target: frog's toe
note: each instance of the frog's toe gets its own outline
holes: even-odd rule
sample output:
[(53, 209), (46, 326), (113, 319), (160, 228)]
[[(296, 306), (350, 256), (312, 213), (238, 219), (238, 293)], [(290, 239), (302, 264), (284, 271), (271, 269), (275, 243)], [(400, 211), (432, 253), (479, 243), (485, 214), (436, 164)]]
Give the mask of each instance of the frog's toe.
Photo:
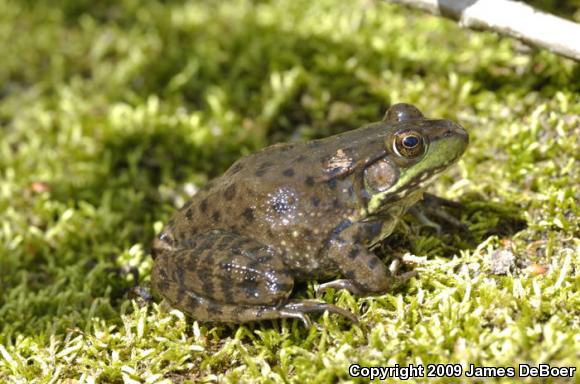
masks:
[(128, 295), (129, 298), (141, 301), (141, 302), (148, 303), (153, 301), (153, 296), (149, 288), (141, 286), (136, 286), (129, 290)]
[(417, 277), (419, 275), (417, 271), (410, 271), (394, 276), (395, 284), (401, 285), (407, 282), (412, 278)]
[[(342, 316), (354, 323), (358, 323), (358, 318), (353, 313), (349, 311), (334, 305), (319, 301), (313, 300), (292, 300), (285, 304), (284, 304), (280, 310), (285, 312), (285, 313), (302, 314), (327, 311), (331, 313), (337, 314)], [(303, 319), (297, 315), (292, 317)]]
[[(449, 229), (464, 232), (468, 232), (468, 227), (459, 220), (453, 215), (449, 211), (458, 213), (466, 208), (463, 204), (427, 193), (423, 195), (423, 200), (419, 202), (408, 211), (423, 225), (432, 228), (440, 235), (443, 229)], [(435, 222), (430, 218), (437, 220), (437, 222)]]
[(279, 312), (282, 318), (292, 318), (300, 320), (303, 324), (306, 329), (309, 329), (312, 325), (310, 318), (304, 313), (299, 311), (291, 310), (280, 310)]
[(431, 220), (425, 215), (424, 210), (419, 208), (418, 206), (414, 206), (409, 209), (409, 213), (415, 217), (419, 222), (422, 225), (431, 228), (436, 232), (437, 236), (440, 236), (442, 232), (442, 227), (438, 224)]
[(330, 281), (319, 285), (315, 290), (315, 295), (320, 296), (325, 293), (329, 289), (334, 289), (339, 290), (344, 289), (355, 295), (361, 295), (365, 293), (350, 280), (346, 279), (338, 279), (336, 280)]

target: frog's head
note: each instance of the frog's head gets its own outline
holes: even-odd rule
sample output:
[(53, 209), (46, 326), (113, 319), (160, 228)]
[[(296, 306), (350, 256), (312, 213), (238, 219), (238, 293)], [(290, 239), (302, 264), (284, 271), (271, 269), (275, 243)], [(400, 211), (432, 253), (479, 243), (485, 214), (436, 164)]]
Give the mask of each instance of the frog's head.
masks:
[(468, 135), (464, 128), (450, 120), (440, 119), (426, 119), (418, 109), (408, 104), (394, 104), (387, 112), (383, 121), (385, 128), (384, 143), (387, 154), (384, 158), (369, 166), (365, 171), (365, 189), (370, 197), (367, 208), (369, 214), (379, 211), (386, 205), (405, 198), (412, 193), (420, 190), (439, 173), (443, 171), (458, 160), (465, 150), (468, 144)]

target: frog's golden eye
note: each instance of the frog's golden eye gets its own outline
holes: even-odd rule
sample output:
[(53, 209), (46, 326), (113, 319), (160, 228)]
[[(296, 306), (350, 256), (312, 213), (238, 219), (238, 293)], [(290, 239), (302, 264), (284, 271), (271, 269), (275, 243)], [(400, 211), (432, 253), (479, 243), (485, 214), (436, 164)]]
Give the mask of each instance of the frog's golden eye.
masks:
[(422, 136), (418, 133), (414, 131), (404, 131), (406, 132), (401, 132), (396, 135), (393, 146), (396, 153), (401, 156), (407, 158), (414, 158), (419, 156), (423, 154), (425, 150), (425, 142)]

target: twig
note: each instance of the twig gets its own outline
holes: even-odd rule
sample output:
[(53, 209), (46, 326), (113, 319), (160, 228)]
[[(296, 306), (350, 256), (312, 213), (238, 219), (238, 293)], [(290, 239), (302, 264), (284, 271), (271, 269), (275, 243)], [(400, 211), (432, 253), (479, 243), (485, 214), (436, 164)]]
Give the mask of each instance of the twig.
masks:
[(392, 2), (422, 9), (436, 15), (441, 15), (458, 21), (461, 26), (474, 29), (491, 30), (520, 40), (528, 44), (534, 45), (545, 48), (555, 53), (580, 62), (580, 24), (541, 12), (523, 3), (507, 0), (386, 0)]

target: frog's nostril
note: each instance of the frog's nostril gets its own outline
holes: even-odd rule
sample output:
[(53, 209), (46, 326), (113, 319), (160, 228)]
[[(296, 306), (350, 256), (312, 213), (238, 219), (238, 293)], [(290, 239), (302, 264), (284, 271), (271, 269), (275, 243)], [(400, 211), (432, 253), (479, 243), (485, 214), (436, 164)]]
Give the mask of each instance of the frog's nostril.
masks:
[(460, 125), (453, 122), (449, 122), (448, 131), (447, 136), (455, 135), (460, 137), (464, 139), (467, 143), (469, 136), (466, 130)]

